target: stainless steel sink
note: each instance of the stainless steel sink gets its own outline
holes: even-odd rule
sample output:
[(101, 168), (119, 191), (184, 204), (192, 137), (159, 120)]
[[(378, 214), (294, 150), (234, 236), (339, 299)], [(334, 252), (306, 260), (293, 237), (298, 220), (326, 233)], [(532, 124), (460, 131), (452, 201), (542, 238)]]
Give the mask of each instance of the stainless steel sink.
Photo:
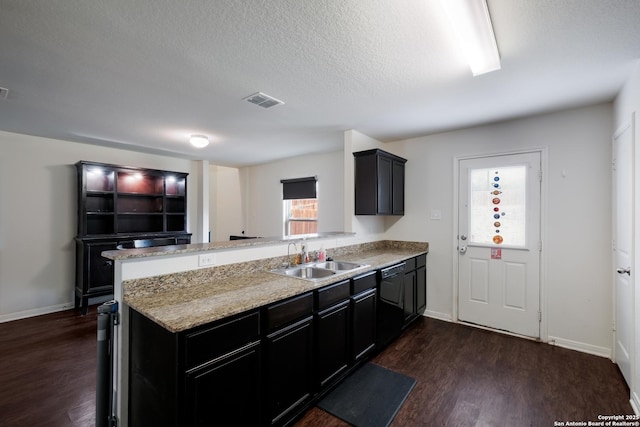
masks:
[[(323, 279), (336, 274), (335, 272), (330, 270), (308, 266), (302, 266), (282, 270), (285, 275), (297, 277), (304, 279)], [(279, 272), (278, 270), (273, 272)]]
[(270, 270), (270, 272), (274, 273), (298, 278), (306, 280), (316, 281), (325, 279), (334, 276), (345, 274), (351, 271), (362, 267), (366, 267), (368, 265), (355, 263), (339, 261), (327, 261), (307, 264), (286, 268)]
[(365, 265), (356, 263), (340, 261), (329, 261), (325, 262), (319, 262), (314, 264), (314, 267), (327, 269), (330, 270), (346, 271), (355, 269), (366, 266)]

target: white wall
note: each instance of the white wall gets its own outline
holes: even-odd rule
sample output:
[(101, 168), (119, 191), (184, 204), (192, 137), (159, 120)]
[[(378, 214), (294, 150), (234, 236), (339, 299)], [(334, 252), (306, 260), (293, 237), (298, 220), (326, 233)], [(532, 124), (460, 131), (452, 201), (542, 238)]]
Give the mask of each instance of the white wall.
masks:
[(245, 201), (243, 195), (245, 190), (240, 169), (231, 167), (210, 165), (210, 219), (211, 241), (222, 241), (229, 240), (229, 235), (241, 235), (243, 230), (245, 230), (245, 219), (246, 209), (244, 205)]
[(312, 176), (317, 176), (318, 182), (318, 232), (343, 231), (344, 226), (343, 221), (343, 156), (342, 151), (295, 157), (271, 163), (244, 168), (247, 174), (247, 185), (246, 189), (248, 198), (247, 205), (247, 234), (254, 236), (271, 237), (284, 235), (284, 224), (281, 179), (288, 179)]
[(74, 238), (77, 232), (76, 218), (77, 214), (75, 162), (84, 160), (161, 169), (190, 173), (188, 180), (188, 230), (197, 222), (194, 216), (198, 190), (198, 182), (191, 174), (198, 174), (193, 162), (174, 158), (5, 132), (0, 131), (0, 321), (4, 321), (53, 311), (73, 306), (73, 294), (75, 283), (75, 253)]
[[(546, 296), (542, 303), (543, 316), (546, 316), (548, 337), (561, 344), (601, 355), (609, 355), (611, 351), (611, 335), (612, 304), (610, 267), (611, 218), (610, 195), (611, 188), (610, 143), (612, 132), (612, 104), (594, 106), (396, 142), (387, 144), (394, 153), (409, 159), (406, 165), (405, 217), (387, 225), (386, 237), (405, 240), (424, 240), (430, 243), (428, 262), (428, 314), (449, 320), (453, 314), (453, 275), (455, 235), (453, 212), (453, 170), (455, 157), (548, 147), (548, 160), (543, 183), (547, 190), (547, 204), (543, 209), (546, 225), (543, 237), (543, 262), (546, 266), (542, 286)], [(430, 209), (442, 210), (442, 220), (429, 220)]]
[(631, 120), (633, 112), (635, 113), (634, 158), (635, 171), (634, 194), (634, 262), (632, 268), (632, 277), (634, 288), (634, 310), (635, 326), (633, 330), (635, 345), (635, 350), (631, 357), (632, 366), (631, 371), (632, 380), (630, 386), (632, 404), (637, 414), (640, 410), (640, 328), (637, 323), (640, 318), (640, 293), (637, 289), (638, 283), (636, 272), (640, 272), (640, 215), (640, 61), (638, 61), (634, 72), (629, 79), (614, 102), (614, 132)]
[(378, 148), (383, 149), (381, 142), (359, 132), (354, 130), (345, 131), (344, 140), (344, 173), (345, 177), (344, 184), (344, 203), (345, 207), (344, 214), (345, 231), (353, 232), (357, 235), (379, 235), (384, 233), (385, 218), (381, 216), (357, 216), (354, 214), (355, 210), (355, 200), (354, 161), (353, 152), (369, 150)]

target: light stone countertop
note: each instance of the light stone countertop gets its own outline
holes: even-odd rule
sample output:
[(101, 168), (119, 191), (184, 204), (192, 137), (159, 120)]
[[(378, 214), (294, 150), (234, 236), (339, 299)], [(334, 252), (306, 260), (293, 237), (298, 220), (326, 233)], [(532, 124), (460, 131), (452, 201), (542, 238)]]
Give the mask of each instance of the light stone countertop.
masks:
[(283, 261), (281, 257), (195, 270), (187, 272), (127, 281), (123, 282), (125, 303), (171, 332), (179, 332), (313, 290), (370, 271), (389, 266), (406, 259), (428, 253), (428, 243), (421, 242), (380, 241), (330, 250), (328, 255), (337, 260), (355, 262), (368, 265), (344, 274), (336, 275), (320, 281), (310, 281), (269, 272), (268, 270), (279, 267)]
[(102, 252), (101, 255), (106, 258), (113, 260), (120, 260), (180, 254), (192, 253), (215, 250), (237, 249), (278, 244), (278, 243), (299, 242), (304, 240), (311, 241), (319, 239), (323, 239), (347, 237), (352, 237), (356, 233), (344, 232), (326, 232), (304, 235), (298, 235), (291, 237), (286, 236), (270, 237), (262, 237), (206, 243), (199, 243), (183, 245), (173, 245), (121, 250), (111, 250)]

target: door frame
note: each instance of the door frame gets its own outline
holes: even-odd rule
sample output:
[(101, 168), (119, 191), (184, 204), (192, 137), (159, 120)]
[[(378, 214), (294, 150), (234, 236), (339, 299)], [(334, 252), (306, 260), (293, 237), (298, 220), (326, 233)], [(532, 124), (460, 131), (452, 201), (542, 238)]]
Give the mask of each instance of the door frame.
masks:
[[(625, 122), (614, 131), (611, 138), (611, 145), (612, 161), (615, 154), (615, 142), (627, 129), (631, 129), (631, 143), (632, 157), (631, 161), (632, 173), (631, 191), (632, 195), (632, 211), (631, 266), (634, 275), (637, 265), (636, 249), (638, 242), (638, 234), (636, 230), (636, 216), (638, 175), (636, 171), (636, 114), (633, 110), (629, 120)], [(614, 163), (612, 163), (612, 222), (611, 232), (612, 236), (611, 257), (612, 324), (613, 326), (611, 360), (616, 364), (617, 334), (617, 316), (618, 312), (617, 299), (616, 270), (618, 266), (616, 259), (616, 211), (617, 207), (615, 203), (616, 189)], [(633, 299), (631, 303), (632, 316), (634, 320), (631, 330), (630, 367), (630, 384), (627, 384), (630, 390), (632, 406), (637, 404), (634, 400), (634, 393), (637, 397), (637, 350), (638, 331), (636, 326), (638, 293), (635, 289), (635, 276), (631, 275), (629, 279), (633, 294)], [(634, 406), (634, 412), (638, 412)]]
[[(548, 147), (535, 148), (507, 151), (490, 152), (453, 157), (453, 202), (454, 224), (451, 237), (453, 244), (451, 248), (453, 261), (452, 306), (452, 322), (460, 323), (458, 310), (459, 302), (459, 253), (457, 248), (458, 236), (458, 226), (460, 213), (459, 198), (459, 178), (460, 162), (464, 160), (519, 154), (540, 153), (542, 179), (540, 187), (540, 237), (542, 244), (540, 255), (540, 278), (539, 309), (541, 313), (540, 330), (540, 341), (548, 343), (548, 320), (546, 279), (547, 275), (547, 263), (545, 245), (547, 234), (547, 209), (548, 181), (547, 177), (548, 163)], [(485, 327), (474, 325), (478, 327), (509, 335), (522, 336), (520, 335)], [(529, 339), (530, 337), (523, 337)]]

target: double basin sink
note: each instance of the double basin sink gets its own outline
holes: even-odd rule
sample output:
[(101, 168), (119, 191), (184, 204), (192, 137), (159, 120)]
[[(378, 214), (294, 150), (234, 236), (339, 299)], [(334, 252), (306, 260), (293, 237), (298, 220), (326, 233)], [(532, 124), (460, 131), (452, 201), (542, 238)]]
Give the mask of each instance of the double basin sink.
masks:
[(270, 270), (273, 273), (313, 281), (317, 281), (340, 275), (345, 274), (357, 269), (368, 267), (368, 265), (356, 263), (340, 261), (327, 261), (323, 262), (308, 263), (292, 267)]

